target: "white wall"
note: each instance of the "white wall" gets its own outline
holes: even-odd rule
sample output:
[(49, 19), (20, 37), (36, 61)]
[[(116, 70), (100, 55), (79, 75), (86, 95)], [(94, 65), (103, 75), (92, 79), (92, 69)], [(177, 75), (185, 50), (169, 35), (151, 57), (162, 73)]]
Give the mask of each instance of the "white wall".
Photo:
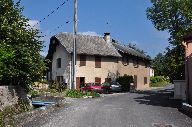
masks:
[(150, 77), (154, 76), (154, 69), (152, 68), (150, 68)]
[[(63, 76), (64, 78), (67, 82), (69, 85), (70, 79), (70, 64), (71, 56), (61, 44), (60, 45), (56, 47), (56, 53), (55, 51), (53, 55), (52, 66), (52, 80), (56, 80), (56, 77), (59, 76)], [(57, 68), (57, 59), (60, 58), (61, 58), (61, 68)]]

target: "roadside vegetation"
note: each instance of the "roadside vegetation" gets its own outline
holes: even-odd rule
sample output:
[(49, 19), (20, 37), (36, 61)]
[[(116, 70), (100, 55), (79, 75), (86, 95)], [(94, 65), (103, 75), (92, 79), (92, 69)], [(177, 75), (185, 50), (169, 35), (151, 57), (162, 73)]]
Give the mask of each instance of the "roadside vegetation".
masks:
[[(28, 93), (30, 95), (33, 97), (33, 96), (40, 95), (56, 96), (59, 96), (64, 97), (66, 94), (66, 88), (63, 86), (59, 86), (58, 83), (57, 85), (55, 81), (49, 81), (44, 80), (34, 83), (33, 84), (30, 89)], [(39, 89), (40, 85), (46, 85), (46, 87), (44, 88), (40, 88)]]
[(120, 85), (121, 83), (122, 91), (124, 91), (125, 92), (130, 90), (130, 83), (133, 83), (133, 76), (126, 75), (122, 76), (121, 76), (115, 80), (118, 82), (119, 82)]
[(100, 97), (100, 94), (96, 92), (92, 91), (87, 91), (73, 90), (67, 90), (66, 95), (68, 97), (77, 98), (90, 97), (94, 97), (92, 98), (99, 97)]
[(161, 87), (166, 86), (169, 82), (169, 80), (163, 76), (154, 76), (156, 77), (151, 77), (150, 80), (150, 87)]
[(9, 125), (12, 126), (14, 126), (14, 121), (12, 117), (17, 114), (18, 114), (32, 110), (31, 106), (26, 102), (25, 102), (21, 100), (20, 100), (18, 104), (11, 106), (7, 107), (2, 111), (0, 113), (0, 127), (5, 127)]

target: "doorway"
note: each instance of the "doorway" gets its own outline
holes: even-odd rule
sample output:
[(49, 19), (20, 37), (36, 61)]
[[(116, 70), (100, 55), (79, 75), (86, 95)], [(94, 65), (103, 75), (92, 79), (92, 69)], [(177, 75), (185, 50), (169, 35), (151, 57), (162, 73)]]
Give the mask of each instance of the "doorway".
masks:
[(84, 88), (85, 81), (85, 77), (80, 77), (80, 90), (83, 86)]
[(84, 86), (85, 81), (85, 77), (76, 77), (76, 89), (79, 90)]

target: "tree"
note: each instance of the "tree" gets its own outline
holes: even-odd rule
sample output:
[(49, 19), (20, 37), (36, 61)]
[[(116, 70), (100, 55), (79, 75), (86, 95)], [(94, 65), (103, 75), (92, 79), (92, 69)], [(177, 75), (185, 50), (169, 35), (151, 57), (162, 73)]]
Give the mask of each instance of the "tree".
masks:
[(128, 43), (127, 47), (128, 45), (128, 47), (133, 49), (141, 53), (141, 54), (145, 54), (145, 52), (141, 49), (136, 46), (136, 44), (130, 43)]
[(152, 6), (152, 7), (147, 8), (147, 16), (149, 20), (151, 20), (157, 30), (164, 31), (168, 31), (170, 35), (169, 42), (172, 45), (166, 49), (166, 53), (164, 56), (164, 72), (163, 70), (164, 75), (168, 75), (171, 79), (183, 79), (184, 77), (184, 50), (181, 44), (183, 36), (190, 33), (192, 30), (192, 1), (190, 0), (151, 0)]
[(43, 46), (43, 42), (39, 40), (40, 36), (38, 36), (39, 30), (30, 28), (29, 24), (28, 23), (29, 19), (25, 18), (22, 14), (23, 8), (20, 7), (20, 1), (15, 4), (12, 0), (0, 0), (0, 85), (19, 85), (27, 89), (29, 85), (35, 81), (37, 81), (42, 78), (43, 71), (45, 70), (45, 65), (43, 61), (40, 57), (40, 53), (41, 49)]
[(164, 71), (163, 73), (164, 67), (164, 55), (161, 53), (157, 54), (157, 55), (152, 61), (152, 65), (154, 69), (154, 75), (157, 76), (164, 76)]
[(192, 1), (190, 0), (151, 0), (151, 2), (153, 6), (149, 8), (147, 8), (147, 18), (152, 21), (152, 22), (157, 30), (163, 31), (165, 30), (169, 32), (170, 34), (169, 42), (174, 45), (181, 45), (182, 37), (192, 31)]

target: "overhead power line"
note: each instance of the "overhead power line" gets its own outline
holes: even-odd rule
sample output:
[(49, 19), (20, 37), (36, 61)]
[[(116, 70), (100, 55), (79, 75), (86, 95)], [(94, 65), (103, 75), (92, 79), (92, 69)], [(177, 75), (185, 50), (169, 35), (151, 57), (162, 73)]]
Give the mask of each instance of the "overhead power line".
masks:
[[(66, 21), (65, 23), (60, 25), (56, 27), (54, 28), (56, 29), (54, 29), (48, 33), (43, 35), (45, 37), (50, 35), (48, 34), (51, 34), (55, 32), (57, 30), (61, 28), (66, 24), (70, 23), (72, 21)], [(39, 32), (42, 34), (43, 34), (43, 32)]]
[(43, 21), (45, 20), (53, 14), (58, 10), (65, 4), (67, 4), (65, 3), (69, 1), (67, 0), (66, 0), (61, 4), (54, 10), (49, 13), (46, 17), (42, 18), (42, 20), (41, 20), (34, 25), (33, 24), (33, 28)]

